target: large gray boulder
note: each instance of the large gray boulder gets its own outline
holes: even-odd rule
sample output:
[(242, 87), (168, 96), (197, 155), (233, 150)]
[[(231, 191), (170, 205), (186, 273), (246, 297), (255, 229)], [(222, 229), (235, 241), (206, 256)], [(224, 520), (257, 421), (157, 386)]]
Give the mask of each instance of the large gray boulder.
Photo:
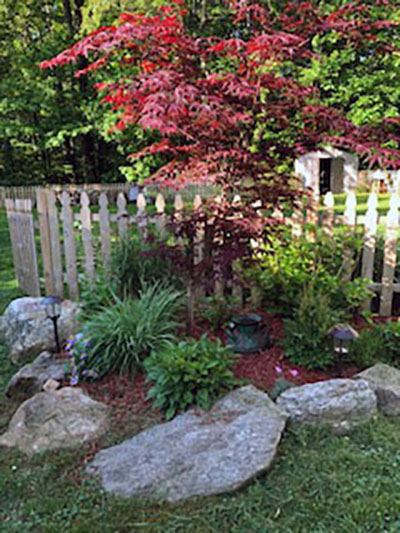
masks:
[(104, 434), (108, 426), (108, 410), (107, 406), (92, 399), (77, 388), (68, 387), (52, 392), (40, 392), (22, 404), (11, 419), (7, 432), (0, 437), (0, 447), (15, 447), (29, 455), (55, 449), (77, 447), (86, 442), (94, 440)]
[[(24, 297), (15, 300), (11, 302), (0, 319), (0, 343), (5, 344), (9, 351), (9, 355), (14, 362), (21, 360), (32, 359), (44, 350), (55, 351), (54, 331), (52, 322), (46, 316), (45, 308), (41, 302), (42, 298)], [(62, 304), (62, 312), (58, 324), (59, 334), (61, 342), (65, 341), (67, 337), (77, 332), (78, 328), (77, 316), (79, 309), (79, 304), (65, 299)]]
[(367, 381), (376, 394), (378, 402), (378, 409), (382, 411), (385, 415), (392, 416), (400, 415), (400, 371), (397, 369), (382, 363), (378, 363), (353, 377), (356, 379), (361, 379)]
[(328, 426), (337, 434), (344, 434), (358, 424), (368, 421), (375, 415), (377, 402), (376, 395), (366, 381), (361, 380), (355, 381), (348, 379), (332, 379), (289, 389), (281, 394), (277, 400), (277, 405), (288, 413), (291, 423), (299, 425)]
[(6, 388), (6, 395), (14, 400), (24, 401), (35, 394), (41, 391), (48, 379), (61, 380), (64, 378), (64, 370), (63, 363), (54, 359), (54, 356), (49, 352), (42, 352), (33, 362), (22, 367), (10, 380)]
[(216, 403), (210, 411), (192, 410), (178, 416), (170, 422), (150, 428), (119, 445), (100, 451), (87, 470), (99, 476), (106, 491), (125, 497), (136, 496), (154, 500), (164, 500), (174, 502), (197, 496), (207, 496), (237, 489), (268, 468), (274, 459), (287, 417), (270, 399), (267, 395), (250, 385), (232, 392)]

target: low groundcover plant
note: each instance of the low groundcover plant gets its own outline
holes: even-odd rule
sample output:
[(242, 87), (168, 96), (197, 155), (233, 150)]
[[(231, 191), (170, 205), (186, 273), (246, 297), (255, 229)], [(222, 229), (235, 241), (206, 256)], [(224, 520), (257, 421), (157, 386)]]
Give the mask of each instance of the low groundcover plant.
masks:
[(213, 402), (220, 394), (234, 386), (236, 382), (232, 370), (234, 356), (222, 345), (220, 340), (212, 341), (203, 335), (200, 340), (187, 339), (179, 343), (168, 342), (162, 350), (153, 352), (144, 362), (147, 378), (153, 385), (147, 396), (154, 399), (154, 407), (165, 410), (167, 419), (171, 419), (178, 411), (182, 411), (193, 405), (197, 405), (204, 409), (210, 408)]

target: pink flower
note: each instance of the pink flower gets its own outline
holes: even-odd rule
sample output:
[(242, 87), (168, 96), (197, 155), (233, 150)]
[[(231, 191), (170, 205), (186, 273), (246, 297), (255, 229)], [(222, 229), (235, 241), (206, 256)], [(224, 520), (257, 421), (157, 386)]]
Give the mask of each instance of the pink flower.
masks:
[(297, 377), (299, 374), (298, 370), (294, 369), (290, 369), (289, 371), (290, 373), (293, 377)]
[(281, 366), (277, 365), (276, 367), (275, 365), (275, 372), (278, 374), (282, 374), (283, 370)]

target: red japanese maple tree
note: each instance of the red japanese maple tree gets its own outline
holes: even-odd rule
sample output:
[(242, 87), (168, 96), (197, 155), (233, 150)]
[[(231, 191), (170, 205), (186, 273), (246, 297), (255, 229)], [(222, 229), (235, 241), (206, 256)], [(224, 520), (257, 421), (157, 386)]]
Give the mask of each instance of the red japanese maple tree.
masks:
[[(338, 110), (321, 106), (317, 89), (302, 84), (296, 78), (296, 65), (306, 64), (313, 56), (310, 43), (315, 36), (332, 30), (344, 41), (356, 49), (370, 44), (374, 54), (390, 47), (390, 34), (395, 24), (370, 18), (371, 2), (354, 1), (324, 17), (314, 2), (287, 2), (282, 14), (273, 15), (259, 3), (248, 1), (233, 6), (232, 38), (196, 38), (187, 33), (184, 21), (185, 10), (179, 5), (161, 8), (157, 15), (123, 14), (118, 27), (102, 27), (54, 58), (41, 64), (44, 69), (75, 62), (83, 56), (90, 65), (77, 71), (77, 76), (88, 75), (93, 69), (112, 73), (112, 65), (118, 61), (120, 78), (95, 84), (105, 105), (111, 106), (119, 118), (115, 128), (121, 130), (136, 125), (154, 132), (147, 147), (129, 157), (141, 158), (151, 154), (160, 154), (164, 162), (152, 177), (153, 181), (179, 187), (192, 182), (214, 182), (221, 188), (222, 196), (218, 204), (213, 206), (213, 231), (222, 233), (216, 241), (226, 244), (222, 254), (228, 262), (240, 255), (252, 236), (259, 236), (272, 220), (271, 213), (279, 203), (294, 201), (298, 190), (292, 175), (293, 163), (296, 156), (325, 144), (342, 147), (358, 154), (372, 165), (400, 167), (398, 120), (392, 119), (372, 127), (357, 127), (346, 119)], [(205, 221), (204, 209), (191, 218), (183, 230), (194, 239), (196, 223)], [(234, 193), (240, 193), (241, 202), (232, 205), (231, 198)]]

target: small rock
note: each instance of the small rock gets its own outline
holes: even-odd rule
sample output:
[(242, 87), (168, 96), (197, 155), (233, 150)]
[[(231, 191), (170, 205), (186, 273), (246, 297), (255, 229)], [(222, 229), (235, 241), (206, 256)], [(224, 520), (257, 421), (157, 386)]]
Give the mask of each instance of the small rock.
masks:
[(80, 446), (84, 443), (98, 438), (106, 432), (108, 425), (108, 410), (107, 406), (92, 399), (77, 388), (66, 387), (54, 392), (40, 392), (22, 404), (11, 419), (7, 432), (0, 437), (0, 447), (15, 447), (29, 455), (46, 451)]
[(138, 496), (156, 500), (174, 502), (197, 496), (208, 496), (238, 489), (254, 477), (268, 469), (274, 458), (288, 416), (278, 408), (266, 394), (250, 385), (232, 392), (216, 403), (210, 411), (192, 410), (178, 416), (168, 423), (156, 426), (146, 430), (119, 445), (100, 451), (87, 471), (101, 477), (102, 484), (106, 491), (125, 497)]
[[(24, 297), (12, 301), (6, 309), (0, 321), (0, 341), (9, 349), (9, 357), (15, 362), (22, 360), (32, 359), (44, 350), (55, 351), (55, 345), (53, 324), (46, 316), (45, 308), (42, 303), (42, 298)], [(74, 334), (78, 329), (77, 315), (79, 310), (79, 305), (75, 302), (64, 300), (62, 304), (62, 312), (58, 324), (60, 342), (64, 342), (66, 338)]]
[(302, 425), (323, 426), (331, 427), (336, 434), (343, 434), (348, 432), (356, 425), (370, 420), (376, 412), (376, 406), (377, 400), (375, 394), (367, 382), (362, 380), (355, 381), (348, 379), (334, 379), (305, 385), (287, 390), (280, 395), (277, 400), (276, 404), (288, 413), (291, 423)]
[(43, 384), (42, 390), (46, 392), (53, 392), (59, 388), (60, 387), (60, 383), (59, 382), (55, 380), (50, 378), (51, 379), (48, 379), (44, 385)]
[(378, 404), (378, 409), (382, 411), (385, 415), (392, 416), (400, 415), (400, 372), (398, 369), (382, 363), (378, 363), (353, 377), (356, 379), (361, 379), (367, 381), (375, 392), (377, 396)]
[(51, 378), (54, 380), (62, 380), (64, 377), (64, 370), (62, 362), (54, 360), (53, 355), (48, 352), (42, 352), (33, 362), (22, 367), (11, 379), (6, 388), (6, 395), (11, 398), (22, 401), (27, 399), (43, 389), (43, 385)]

